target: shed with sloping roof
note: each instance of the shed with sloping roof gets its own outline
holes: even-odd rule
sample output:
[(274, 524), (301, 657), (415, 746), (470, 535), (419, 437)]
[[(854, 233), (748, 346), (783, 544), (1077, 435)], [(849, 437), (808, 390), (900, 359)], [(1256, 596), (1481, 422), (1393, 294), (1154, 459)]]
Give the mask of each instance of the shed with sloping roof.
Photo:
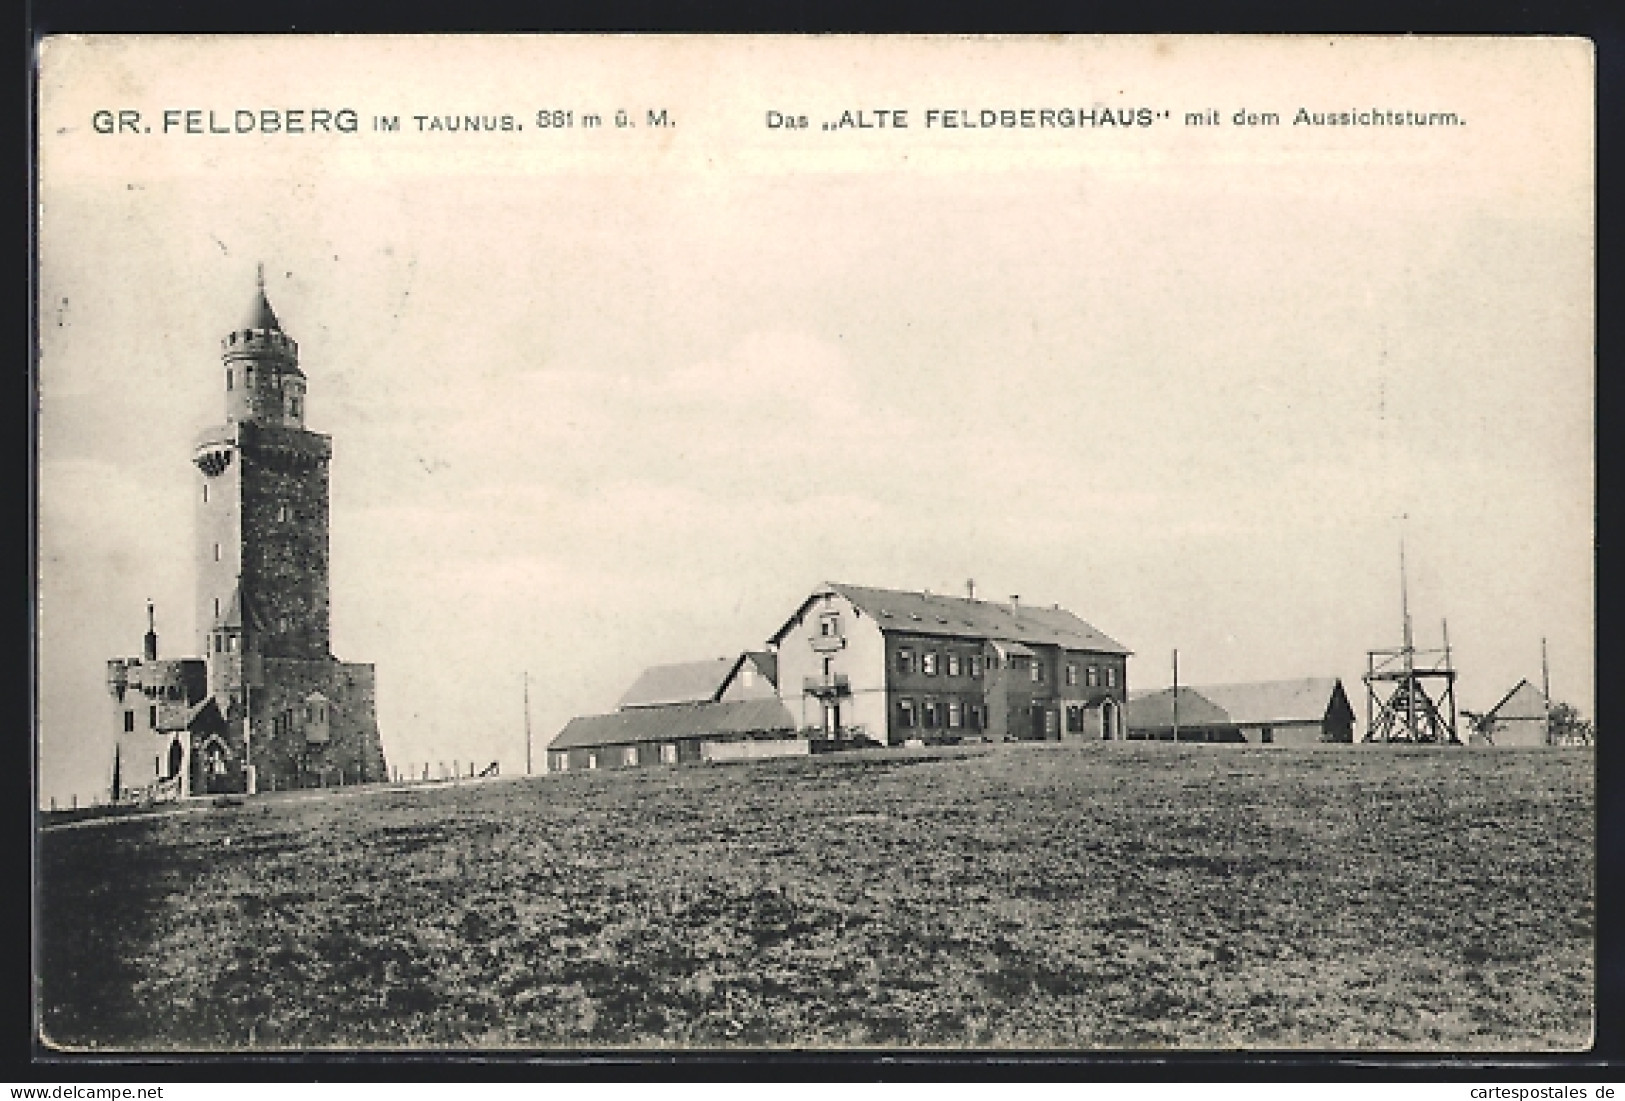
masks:
[(1333, 742), (1352, 743), (1355, 720), (1353, 709), (1339, 678), (1311, 678), (1197, 687), (1198, 691), (1229, 714), (1246, 741), (1263, 744), (1297, 745)]
[[(1183, 687), (1179, 689), (1180, 739), (1195, 741), (1247, 742), (1257, 744), (1300, 745), (1353, 741), (1354, 711), (1338, 678), (1301, 678), (1290, 680)], [(1172, 738), (1172, 688), (1130, 698), (1128, 705), (1130, 738)]]
[[(654, 707), (634, 707), (606, 714), (575, 717), (555, 737), (547, 748), (548, 769), (553, 772), (610, 769), (714, 760), (804, 754), (809, 751), (806, 739), (797, 737), (793, 718), (780, 700), (773, 698), (696, 702)], [(746, 742), (761, 743), (744, 749), (733, 744)]]
[(1128, 701), (1126, 707), (1127, 737), (1131, 740), (1176, 740), (1195, 742), (1240, 742), (1245, 740), (1228, 713), (1196, 689), (1182, 686), (1177, 689), (1172, 688), (1135, 694)]
[(1522, 679), (1486, 714), (1471, 738), (1472, 744), (1523, 747), (1550, 745), (1548, 704), (1542, 693), (1526, 679)]

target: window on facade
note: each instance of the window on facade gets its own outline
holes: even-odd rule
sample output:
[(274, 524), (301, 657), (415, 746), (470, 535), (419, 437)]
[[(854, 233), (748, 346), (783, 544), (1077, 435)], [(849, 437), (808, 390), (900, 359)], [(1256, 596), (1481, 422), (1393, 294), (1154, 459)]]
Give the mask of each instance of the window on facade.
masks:
[(149, 707), (149, 726), (156, 729), (158, 724), (158, 710), (155, 704)]
[(938, 703), (933, 699), (927, 699), (923, 706), (924, 727), (929, 728), (935, 728), (940, 725)]
[(937, 661), (938, 655), (934, 652), (926, 652), (922, 654), (922, 672), (927, 675), (936, 675), (937, 671)]
[(222, 549), (220, 543), (217, 542), (213, 544), (213, 557), (216, 562), (222, 561)]
[(276, 517), (279, 522), (286, 522), (290, 517), (290, 510), (286, 504), (278, 504)]
[(567, 753), (559, 753), (554, 756), (554, 766), (555, 770), (561, 772), (569, 770), (569, 758)]
[(1031, 681), (1035, 683), (1041, 683), (1043, 679), (1042, 671), (1043, 669), (1042, 664), (1035, 656), (1029, 663)]
[(226, 389), (229, 391), (233, 390), (234, 386), (233, 371), (231, 368), (227, 368), (226, 373)]
[(981, 655), (972, 655), (969, 659), (969, 675), (973, 677), (980, 677), (983, 673), (983, 659)]
[[(220, 602), (217, 596), (213, 601), (213, 613), (216, 618), (218, 618), (220, 611)], [(216, 648), (218, 651), (218, 646)]]
[(1044, 712), (1044, 728), (1046, 735), (1054, 735), (1057, 731), (1058, 721), (1057, 714), (1054, 710), (1046, 709)]
[(981, 706), (977, 704), (969, 704), (966, 709), (966, 724), (969, 729), (982, 729), (983, 725)]
[(1273, 744), (1273, 729), (1268, 726), (1261, 728), (1260, 739), (1263, 744)]
[(831, 613), (821, 616), (819, 625), (820, 635), (824, 637), (836, 637), (840, 635), (840, 620), (838, 614)]
[(636, 766), (638, 762), (638, 752), (635, 746), (623, 747), (622, 756), (622, 762), (623, 766), (628, 767)]
[(124, 728), (125, 732), (133, 732), (134, 728), (134, 714), (133, 710), (126, 710), (124, 713)]
[(1077, 666), (1073, 663), (1067, 663), (1065, 670), (1065, 683), (1069, 686), (1074, 686), (1078, 683), (1077, 678)]
[(662, 763), (669, 764), (673, 764), (677, 763), (678, 751), (676, 744), (665, 744), (661, 746), (660, 755)]
[(950, 701), (948, 704), (948, 727), (956, 729), (962, 727), (962, 705), (957, 701)]
[(234, 654), (237, 650), (237, 637), (234, 635), (227, 635), (225, 639), (226, 652)]
[(598, 766), (598, 759), (596, 753), (589, 753), (587, 757), (587, 768), (590, 770), (596, 770)]
[(908, 673), (912, 671), (912, 661), (913, 657), (911, 649), (903, 648), (897, 651), (896, 656), (896, 668), (898, 673)]
[(1106, 669), (1106, 683), (1108, 687), (1117, 687), (1117, 671), (1115, 667), (1108, 666)]
[(1081, 732), (1083, 728), (1083, 708), (1076, 706), (1068, 706), (1067, 711), (1067, 722), (1066, 729), (1070, 732)]
[(946, 657), (946, 672), (948, 676), (955, 677), (961, 675), (961, 663), (960, 656), (955, 653), (949, 653)]
[(297, 396), (291, 397), (290, 406), (291, 415), (297, 418), (301, 415), (301, 399)]
[(1087, 669), (1086, 678), (1088, 687), (1096, 687), (1099, 683), (1099, 672), (1096, 666), (1091, 665)]
[(755, 680), (755, 669), (748, 663), (741, 668), (741, 683), (743, 687), (750, 688), (754, 686)]
[(909, 699), (901, 699), (898, 703), (899, 722), (902, 727), (910, 729), (916, 727), (916, 714), (914, 702)]

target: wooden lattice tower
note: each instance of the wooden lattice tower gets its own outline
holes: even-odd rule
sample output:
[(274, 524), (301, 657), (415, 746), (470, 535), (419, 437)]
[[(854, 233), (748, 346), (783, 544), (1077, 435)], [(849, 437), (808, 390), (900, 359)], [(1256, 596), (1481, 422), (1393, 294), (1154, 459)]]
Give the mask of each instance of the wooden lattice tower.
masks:
[(1422, 744), (1459, 744), (1455, 692), (1456, 673), (1452, 664), (1447, 625), (1443, 630), (1443, 647), (1436, 649), (1418, 649), (1414, 642), (1408, 599), (1404, 547), (1401, 543), (1401, 587), (1403, 626), (1403, 645), (1396, 649), (1368, 650), (1368, 668), (1364, 678), (1367, 688), (1367, 742), (1392, 742)]

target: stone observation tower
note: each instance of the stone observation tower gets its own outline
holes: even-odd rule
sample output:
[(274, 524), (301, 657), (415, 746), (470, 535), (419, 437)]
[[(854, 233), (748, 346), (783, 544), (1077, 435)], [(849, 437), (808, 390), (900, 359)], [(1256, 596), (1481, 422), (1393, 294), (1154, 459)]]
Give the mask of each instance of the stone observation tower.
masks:
[[(195, 450), (197, 620), (203, 657), (158, 663), (155, 632), (150, 634), (144, 660), (118, 659), (109, 663), (109, 686), (119, 712), (118, 798), (149, 790), (181, 795), (272, 790), (376, 781), (388, 778), (375, 716), (373, 666), (338, 661), (329, 650), (329, 437), (305, 428), (306, 378), (298, 363), (298, 344), (285, 333), (265, 294), (263, 274), (246, 316), (221, 342), (225, 421), (198, 435)], [(140, 692), (152, 701), (140, 707), (131, 692)]]

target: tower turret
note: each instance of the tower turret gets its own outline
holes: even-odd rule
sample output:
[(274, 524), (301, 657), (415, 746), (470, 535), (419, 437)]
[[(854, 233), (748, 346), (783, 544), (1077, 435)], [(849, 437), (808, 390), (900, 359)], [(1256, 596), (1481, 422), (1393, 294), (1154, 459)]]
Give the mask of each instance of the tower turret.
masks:
[(285, 334), (266, 297), (262, 264), (258, 273), (256, 293), (241, 323), (221, 340), (228, 422), (252, 421), (263, 424), (303, 428), (305, 377), (298, 365), (298, 344)]

